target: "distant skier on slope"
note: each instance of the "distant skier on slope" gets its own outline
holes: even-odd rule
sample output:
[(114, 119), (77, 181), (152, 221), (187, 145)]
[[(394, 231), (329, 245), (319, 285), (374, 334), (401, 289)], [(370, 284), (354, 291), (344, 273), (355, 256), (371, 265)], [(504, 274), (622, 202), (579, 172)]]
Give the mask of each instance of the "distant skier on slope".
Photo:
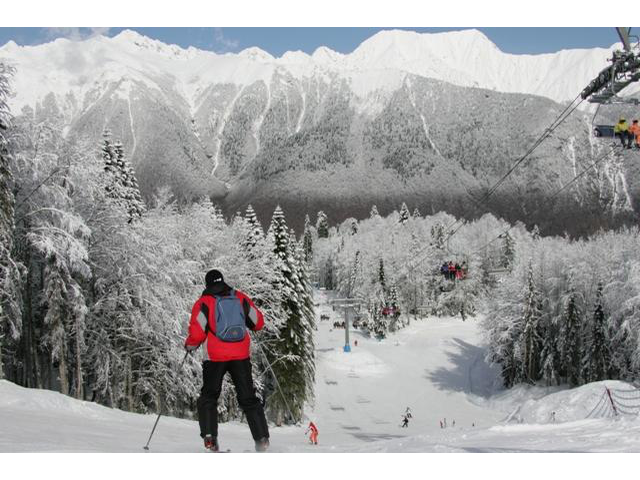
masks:
[(189, 333), (185, 343), (185, 349), (189, 351), (195, 350), (204, 343), (203, 384), (197, 403), (200, 431), (206, 448), (212, 451), (220, 451), (217, 439), (218, 433), (217, 402), (222, 390), (222, 384), (225, 373), (229, 372), (237, 393), (238, 402), (244, 413), (254, 440), (256, 451), (265, 451), (269, 445), (269, 433), (262, 404), (256, 395), (252, 377), (250, 354), (250, 339), (245, 328), (255, 331), (263, 329), (264, 321), (263, 314), (256, 307), (251, 299), (241, 291), (233, 289), (224, 282), (222, 273), (217, 270), (210, 270), (205, 277), (206, 287), (201, 296), (193, 305), (189, 327)]
[(407, 407), (405, 413), (405, 414), (408, 418), (412, 418), (412, 413), (410, 407)]
[(407, 415), (403, 415), (403, 419), (401, 427), (403, 428), (407, 428), (409, 423), (409, 417)]
[(305, 435), (310, 432), (309, 440), (311, 444), (316, 445), (317, 445), (318, 441), (318, 430), (314, 423), (311, 421), (305, 433)]

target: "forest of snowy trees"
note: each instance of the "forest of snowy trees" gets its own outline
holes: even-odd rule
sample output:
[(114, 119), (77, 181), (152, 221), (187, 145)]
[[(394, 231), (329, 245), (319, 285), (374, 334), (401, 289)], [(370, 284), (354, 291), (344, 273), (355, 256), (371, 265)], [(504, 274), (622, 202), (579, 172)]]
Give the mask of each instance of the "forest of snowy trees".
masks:
[[(580, 240), (543, 236), (519, 223), (512, 226), (490, 214), (465, 223), (444, 212), (424, 217), (416, 206), (404, 204), (384, 218), (374, 204), (367, 219), (348, 218), (336, 226), (324, 211), (317, 212), (315, 222), (307, 215), (299, 236), (288, 227), (283, 209), (276, 208), (266, 232), (251, 206), (229, 219), (207, 198), (187, 203), (161, 188), (145, 205), (134, 170), (120, 141), (107, 131), (98, 145), (67, 137), (44, 116), (27, 108), (13, 118), (7, 105), (12, 69), (0, 64), (0, 376), (27, 387), (45, 388), (134, 412), (162, 411), (181, 416), (191, 415), (200, 385), (200, 363), (193, 357), (180, 369), (189, 311), (203, 289), (204, 272), (213, 267), (221, 270), (230, 284), (248, 293), (265, 314), (265, 329), (254, 336), (252, 356), (258, 393), (265, 399), (269, 418), (278, 424), (301, 421), (305, 405), (313, 402), (315, 375), (314, 341), (315, 319), (312, 285), (359, 301), (358, 328), (380, 339), (422, 317), (450, 315), (467, 322), (479, 317), (489, 345), (489, 360), (501, 366), (504, 384), (509, 387), (521, 382), (577, 385), (606, 378), (636, 379), (640, 373), (640, 261), (638, 228), (604, 232)], [(222, 420), (241, 418), (232, 384), (225, 382), (219, 408)], [(454, 279), (442, 274), (440, 266), (449, 262), (464, 265), (465, 277)]]
[[(143, 203), (134, 170), (129, 164), (121, 143), (106, 131), (100, 146), (65, 138), (50, 122), (28, 110), (12, 118), (6, 103), (12, 70), (0, 63), (0, 280), (2, 287), (0, 318), (0, 376), (27, 387), (45, 388), (130, 411), (161, 411), (179, 415), (191, 415), (200, 386), (200, 363), (192, 356), (183, 369), (178, 368), (184, 355), (183, 344), (192, 305), (204, 288), (204, 273), (211, 268), (221, 269), (230, 284), (248, 293), (265, 314), (265, 329), (254, 336), (253, 359), (257, 389), (267, 400), (268, 415), (278, 423), (301, 421), (304, 404), (313, 401), (314, 365), (314, 308), (303, 247), (287, 226), (283, 212), (278, 209), (266, 234), (250, 206), (244, 214), (227, 220), (207, 198), (188, 204), (179, 204), (166, 189), (158, 191), (150, 205)], [(222, 419), (241, 418), (231, 383), (225, 383), (219, 408)], [(276, 387), (269, 363), (278, 377), (281, 392)]]
[[(313, 261), (314, 271), (319, 285), (335, 289), (343, 296), (359, 299), (368, 309), (358, 327), (378, 338), (406, 325), (413, 317), (455, 315), (464, 320), (478, 313), (489, 347), (488, 361), (500, 364), (505, 387), (519, 383), (575, 386), (604, 379), (636, 380), (640, 375), (640, 274), (640, 231), (637, 227), (599, 233), (585, 239), (573, 240), (566, 237), (541, 237), (536, 227), (529, 231), (521, 223), (511, 226), (489, 214), (462, 225), (454, 236), (449, 234), (456, 219), (445, 213), (424, 217), (416, 209), (411, 216), (405, 204), (384, 219), (373, 206), (370, 218), (360, 221), (349, 219), (330, 229), (328, 237), (315, 239)], [(469, 274), (464, 280), (449, 280), (439, 272), (439, 266), (446, 261), (466, 262)], [(401, 313), (399, 317), (380, 314), (385, 307), (397, 307)]]

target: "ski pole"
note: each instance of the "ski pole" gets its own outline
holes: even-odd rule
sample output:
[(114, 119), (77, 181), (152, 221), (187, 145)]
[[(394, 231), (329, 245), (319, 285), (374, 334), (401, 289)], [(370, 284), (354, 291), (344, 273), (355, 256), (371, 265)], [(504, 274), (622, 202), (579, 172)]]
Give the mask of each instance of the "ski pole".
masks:
[[(162, 413), (159, 413), (157, 417), (150, 435), (146, 445), (142, 448), (148, 451), (149, 449), (149, 444), (154, 433)], [(180, 364), (179, 369), (181, 369), (191, 351), (187, 351), (181, 363)]]
[(268, 358), (261, 345), (259, 341), (253, 336), (254, 342), (257, 345), (265, 359), (268, 368), (273, 376), (276, 386), (287, 408), (291, 418), (295, 421), (295, 418), (283, 392), (281, 388), (278, 380), (276, 375), (272, 368)]

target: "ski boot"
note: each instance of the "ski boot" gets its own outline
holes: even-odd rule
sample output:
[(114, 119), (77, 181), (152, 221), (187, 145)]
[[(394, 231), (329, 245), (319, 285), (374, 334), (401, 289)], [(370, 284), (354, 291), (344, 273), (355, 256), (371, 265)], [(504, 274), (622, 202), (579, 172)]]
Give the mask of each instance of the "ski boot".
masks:
[(211, 435), (206, 435), (204, 438), (204, 443), (205, 449), (206, 449), (213, 452), (218, 452), (219, 450), (219, 446), (216, 438)]
[(268, 437), (264, 437), (260, 439), (255, 441), (255, 450), (258, 452), (266, 452), (269, 447), (269, 439)]

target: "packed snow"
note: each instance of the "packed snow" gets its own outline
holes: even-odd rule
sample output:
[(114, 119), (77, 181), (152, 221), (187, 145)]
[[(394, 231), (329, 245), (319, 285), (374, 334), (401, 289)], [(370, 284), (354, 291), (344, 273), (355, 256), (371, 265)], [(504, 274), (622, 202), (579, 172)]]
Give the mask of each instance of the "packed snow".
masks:
[[(318, 322), (316, 342), (317, 365), (315, 405), (308, 408), (305, 422), (300, 426), (271, 427), (272, 452), (534, 452), (571, 451), (610, 452), (640, 451), (640, 418), (632, 415), (613, 415), (602, 402), (606, 387), (640, 403), (640, 396), (634, 386), (618, 381), (597, 382), (574, 389), (517, 386), (509, 391), (501, 389), (497, 369), (484, 363), (485, 351), (476, 319), (463, 322), (458, 318), (429, 318), (412, 321), (411, 325), (381, 341), (363, 336), (356, 330), (351, 332), (352, 352), (343, 352), (345, 330), (333, 328), (333, 322), (341, 320), (340, 311), (334, 311), (327, 300), (331, 293), (316, 290), (317, 316), (328, 315), (331, 319)], [(155, 415), (134, 414), (75, 399), (50, 391), (23, 388), (6, 381), (0, 381), (0, 452), (141, 452), (155, 421)], [(196, 421), (162, 417), (150, 445), (150, 452), (203, 452)], [(219, 436), (222, 448), (238, 452), (254, 451), (247, 425), (239, 422), (221, 423)], [(319, 427), (318, 446), (308, 444), (305, 435), (306, 424), (311, 420)], [(407, 406), (413, 414), (406, 429), (400, 426)], [(440, 425), (446, 418), (446, 429)]]

